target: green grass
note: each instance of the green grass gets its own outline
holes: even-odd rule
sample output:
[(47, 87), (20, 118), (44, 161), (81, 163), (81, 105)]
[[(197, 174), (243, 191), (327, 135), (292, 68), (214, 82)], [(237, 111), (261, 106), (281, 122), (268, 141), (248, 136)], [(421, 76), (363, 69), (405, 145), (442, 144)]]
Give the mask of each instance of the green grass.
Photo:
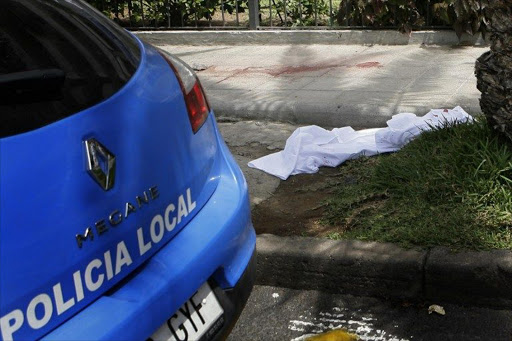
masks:
[(327, 202), (323, 222), (336, 227), (336, 231), (329, 234), (331, 239), (354, 239), (397, 243), (405, 247), (418, 246), (424, 247), (447, 246), (453, 249), (504, 249), (512, 247), (512, 147), (508, 141), (500, 139), (484, 121), (480, 119), (474, 124), (448, 125), (444, 128), (426, 132), (397, 153), (352, 161), (341, 167), (342, 177), (356, 178), (352, 185), (340, 185), (335, 196)]

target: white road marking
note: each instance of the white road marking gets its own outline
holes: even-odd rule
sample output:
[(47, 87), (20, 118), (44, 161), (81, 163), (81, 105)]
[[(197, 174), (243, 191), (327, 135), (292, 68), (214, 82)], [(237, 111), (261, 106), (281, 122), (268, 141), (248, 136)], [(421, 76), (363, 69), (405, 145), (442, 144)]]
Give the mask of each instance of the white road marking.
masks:
[[(304, 334), (293, 339), (290, 341), (303, 341), (312, 336), (335, 329), (346, 329), (347, 331), (358, 335), (361, 341), (410, 341), (410, 339), (401, 338), (388, 333), (381, 329), (375, 329), (372, 322), (378, 320), (370, 315), (357, 317), (350, 313), (350, 319), (346, 318), (348, 314), (341, 312), (349, 310), (346, 308), (332, 307), (331, 311), (322, 312), (318, 313), (318, 317), (314, 317), (308, 312), (310, 318), (300, 314), (299, 319), (289, 321), (288, 329), (294, 331), (300, 332)], [(393, 326), (398, 328), (398, 325)]]

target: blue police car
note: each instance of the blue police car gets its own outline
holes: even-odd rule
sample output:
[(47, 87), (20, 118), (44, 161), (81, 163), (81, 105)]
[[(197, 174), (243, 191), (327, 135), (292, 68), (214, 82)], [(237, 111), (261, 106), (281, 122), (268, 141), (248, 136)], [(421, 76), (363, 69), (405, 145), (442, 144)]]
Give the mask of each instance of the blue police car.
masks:
[(3, 0), (0, 7), (0, 333), (2, 340), (208, 340), (225, 338), (238, 317), (252, 289), (255, 267), (255, 235), (251, 221), (246, 181), (218, 132), (214, 116), (197, 77), (189, 67), (177, 58), (137, 39), (83, 2), (67, 0)]

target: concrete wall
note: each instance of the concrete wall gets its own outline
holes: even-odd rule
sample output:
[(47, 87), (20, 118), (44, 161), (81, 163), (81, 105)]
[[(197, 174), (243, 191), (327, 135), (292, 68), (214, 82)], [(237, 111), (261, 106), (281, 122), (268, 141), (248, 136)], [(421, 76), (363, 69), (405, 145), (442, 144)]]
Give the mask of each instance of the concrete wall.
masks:
[(139, 31), (133, 32), (145, 40), (156, 45), (269, 45), (308, 44), (319, 44), (348, 45), (352, 44), (363, 45), (401, 45), (414, 44), (419, 45), (423, 44), (430, 45), (472, 45), (479, 46), (487, 44), (480, 34), (473, 36), (464, 34), (460, 41), (454, 31), (422, 31), (412, 32), (411, 36), (400, 33), (395, 30), (253, 30), (245, 30), (241, 31)]

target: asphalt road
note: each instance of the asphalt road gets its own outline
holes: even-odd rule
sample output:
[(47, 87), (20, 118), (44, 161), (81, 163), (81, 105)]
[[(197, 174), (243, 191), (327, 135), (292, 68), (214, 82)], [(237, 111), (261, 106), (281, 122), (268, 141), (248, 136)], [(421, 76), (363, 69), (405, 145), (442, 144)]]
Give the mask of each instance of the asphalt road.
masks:
[[(423, 304), (413, 304), (406, 302), (391, 302), (374, 298), (327, 294), (317, 291), (301, 291), (274, 287), (256, 286), (243, 313), (228, 340), (233, 341), (243, 340), (262, 341), (306, 340), (308, 336), (334, 329), (343, 328), (358, 335), (361, 340), (387, 341), (424, 340), (443, 341), (447, 340), (468, 341), (477, 340), (512, 341), (512, 310), (496, 310), (480, 307), (467, 307), (430, 301)], [(428, 308), (431, 303), (437, 303), (444, 307), (447, 315), (428, 314)]]

